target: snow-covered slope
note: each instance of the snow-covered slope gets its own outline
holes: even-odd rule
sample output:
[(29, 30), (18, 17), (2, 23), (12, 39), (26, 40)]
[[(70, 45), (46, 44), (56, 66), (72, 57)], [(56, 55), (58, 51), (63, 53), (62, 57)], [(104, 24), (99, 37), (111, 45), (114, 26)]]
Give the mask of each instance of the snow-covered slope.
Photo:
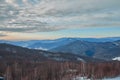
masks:
[(111, 60), (115, 60), (120, 61), (120, 57), (116, 57)]

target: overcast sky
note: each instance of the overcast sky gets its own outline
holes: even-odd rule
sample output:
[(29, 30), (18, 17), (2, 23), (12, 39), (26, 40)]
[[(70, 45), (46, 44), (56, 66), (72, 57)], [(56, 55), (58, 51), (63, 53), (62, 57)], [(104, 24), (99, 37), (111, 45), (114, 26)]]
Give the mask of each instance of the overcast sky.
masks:
[(0, 0), (0, 39), (9, 39), (16, 40), (43, 39), (51, 39), (65, 37), (93, 37), (97, 38), (102, 37), (120, 37), (120, 0)]

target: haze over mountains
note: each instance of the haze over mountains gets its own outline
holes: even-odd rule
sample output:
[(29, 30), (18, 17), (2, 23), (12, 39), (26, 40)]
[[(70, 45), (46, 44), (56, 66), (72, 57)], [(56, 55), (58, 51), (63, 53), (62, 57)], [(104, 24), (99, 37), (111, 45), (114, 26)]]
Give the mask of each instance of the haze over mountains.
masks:
[(92, 62), (101, 61), (99, 62), (103, 61), (103, 60), (92, 58), (90, 57), (77, 55), (69, 53), (64, 53), (58, 52), (56, 53), (47, 51), (39, 50), (25, 48), (21, 47), (8, 44), (2, 43), (0, 43), (0, 60), (12, 60), (10, 61), (20, 60), (25, 61), (23, 60), (28, 61), (32, 61), (33, 63), (33, 61), (37, 62), (48, 61), (81, 61), (88, 62)]
[(109, 38), (63, 38), (52, 40), (35, 40), (21, 41), (14, 41), (0, 40), (0, 43), (6, 43), (19, 46), (30, 48), (35, 49), (42, 49), (47, 50), (58, 47), (59, 46), (71, 43), (71, 42), (78, 41), (78, 40), (81, 41), (96, 42), (110, 42), (120, 40), (120, 37), (111, 37)]
[(93, 42), (81, 41), (77, 40), (79, 41), (75, 41), (71, 43), (66, 45), (60, 46), (51, 50), (51, 51), (56, 52), (72, 53), (74, 54), (87, 56), (101, 59), (110, 60), (111, 60), (115, 57), (120, 56), (120, 41), (108, 42)]
[[(28, 54), (29, 52), (32, 53), (32, 54), (37, 52), (35, 52), (30, 52), (33, 49), (45, 51), (44, 53), (48, 54), (55, 53), (51, 55), (55, 55), (54, 54), (61, 56), (61, 55), (68, 58), (69, 57), (68, 61), (69, 60), (76, 60), (82, 56), (83, 57), (88, 58), (87, 60), (91, 58), (91, 59), (95, 58), (98, 59), (107, 60), (111, 60), (117, 57), (120, 57), (120, 39), (119, 37), (115, 37), (113, 38), (102, 38), (98, 39), (92, 38), (64, 38), (53, 40), (38, 40), (22, 41), (9, 41), (1, 40), (0, 43), (6, 43), (5, 45), (7, 46), (7, 44), (15, 45), (16, 46), (25, 47), (25, 51), (27, 50)], [(66, 59), (62, 57), (57, 58), (55, 56), (54, 60), (56, 58), (58, 61), (58, 59), (60, 60), (64, 59), (62, 60)], [(0, 46), (3, 51), (5, 49)], [(14, 49), (15, 48), (15, 51), (17, 51), (14, 46), (13, 51)], [(74, 58), (72, 57), (70, 56), (74, 56)], [(30, 49), (26, 49), (28, 48)], [(37, 54), (38, 53), (39, 53), (38, 51)], [(11, 45), (8, 45), (9, 46)], [(24, 51), (24, 48), (23, 49)]]

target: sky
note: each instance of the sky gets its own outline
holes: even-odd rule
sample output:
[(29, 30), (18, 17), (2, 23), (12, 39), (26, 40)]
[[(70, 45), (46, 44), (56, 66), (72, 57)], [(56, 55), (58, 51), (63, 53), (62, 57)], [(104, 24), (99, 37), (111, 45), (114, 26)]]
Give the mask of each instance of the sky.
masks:
[(67, 37), (93, 38), (112, 37), (120, 37), (120, 0), (0, 0), (0, 39), (11, 40), (21, 40), (50, 39), (54, 39), (58, 38)]

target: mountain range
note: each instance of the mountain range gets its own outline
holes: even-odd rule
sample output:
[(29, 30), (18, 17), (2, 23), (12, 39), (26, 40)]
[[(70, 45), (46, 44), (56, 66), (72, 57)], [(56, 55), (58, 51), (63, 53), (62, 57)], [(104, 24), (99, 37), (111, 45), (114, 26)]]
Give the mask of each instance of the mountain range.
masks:
[(119, 57), (120, 55), (120, 40), (111, 42), (93, 42), (81, 41), (77, 40), (79, 41), (75, 41), (69, 44), (68, 44), (61, 46), (58, 47), (50, 50), (50, 51), (55, 52), (57, 52), (70, 53), (79, 55), (92, 57), (95, 58), (107, 60), (111, 60), (116, 57)]
[(93, 58), (85, 56), (75, 55), (76, 54), (67, 53), (55, 52), (57, 53), (47, 51), (32, 49), (25, 48), (21, 47), (8, 44), (2, 43), (0, 43), (0, 60), (7, 61), (12, 61), (10, 62), (14, 61), (13, 62), (16, 60), (25, 61), (29, 61), (34, 62), (32, 61), (36, 62), (49, 61), (73, 61), (77, 62), (78, 61), (90, 62), (94, 62), (98, 61), (96, 62), (100, 61), (100, 62), (104, 60), (102, 60)]
[(120, 40), (120, 37), (110, 37), (106, 38), (63, 38), (52, 40), (35, 40), (21, 41), (14, 41), (0, 40), (0, 43), (6, 43), (18, 46), (25, 47), (33, 49), (40, 49), (41, 51), (41, 49), (45, 50), (49, 50), (60, 46), (68, 44), (75, 41), (79, 41), (77, 40), (81, 41), (96, 42), (111, 42), (115, 41)]
[[(96, 38), (98, 39), (94, 38), (63, 38), (52, 40), (37, 40), (21, 41), (12, 41), (0, 40), (0, 46), (0, 47), (3, 52), (3, 50), (5, 51), (9, 51), (9, 47), (8, 49), (3, 47), (1, 47), (1, 46), (6, 45), (6, 47), (8, 46), (12, 47), (14, 46), (14, 48), (12, 48), (12, 51), (14, 51), (10, 53), (12, 53), (16, 52), (17, 54), (17, 51), (22, 53), (28, 53), (28, 54), (30, 53), (34, 55), (33, 53), (38, 53), (39, 55), (39, 52), (46, 53), (43, 55), (42, 53), (42, 56), (46, 58), (46, 59), (51, 58), (49, 59), (56, 60), (83, 60), (83, 58), (87, 60), (86, 61), (90, 59), (94, 61), (94, 59), (107, 60), (112, 60), (117, 57), (120, 57), (120, 38), (118, 37), (115, 37), (111, 38)], [(20, 47), (23, 50), (19, 50), (18, 48)], [(57, 55), (57, 57), (53, 57), (55, 55)], [(47, 58), (46, 57), (46, 56), (49, 56)], [(22, 51), (24, 51), (24, 52), (20, 52)], [(52, 55), (50, 56), (47, 55)], [(16, 50), (17, 48), (18, 50)], [(52, 58), (50, 57), (52, 56)], [(74, 57), (76, 58), (73, 58)]]

